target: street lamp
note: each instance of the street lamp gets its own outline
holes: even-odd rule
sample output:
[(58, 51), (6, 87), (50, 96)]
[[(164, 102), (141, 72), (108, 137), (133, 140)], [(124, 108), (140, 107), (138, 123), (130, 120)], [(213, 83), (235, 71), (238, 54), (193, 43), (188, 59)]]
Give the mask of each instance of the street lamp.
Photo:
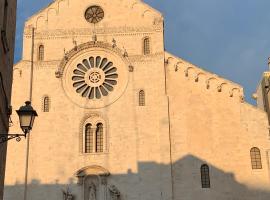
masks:
[(32, 129), (35, 117), (38, 116), (36, 111), (33, 108), (30, 101), (26, 101), (24, 106), (21, 106), (19, 110), (16, 111), (19, 116), (20, 126), (24, 134), (0, 134), (0, 143), (3, 143), (8, 141), (9, 140), (16, 138), (16, 139), (18, 142), (22, 139), (19, 137), (26, 137), (27, 135), (31, 130)]

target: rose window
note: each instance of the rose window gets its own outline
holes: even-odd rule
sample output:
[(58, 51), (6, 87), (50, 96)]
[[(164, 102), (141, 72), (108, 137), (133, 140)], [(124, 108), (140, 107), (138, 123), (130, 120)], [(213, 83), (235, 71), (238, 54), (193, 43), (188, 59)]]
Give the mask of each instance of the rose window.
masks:
[(102, 8), (99, 6), (95, 5), (90, 7), (85, 11), (85, 18), (89, 23), (93, 23), (95, 24), (101, 21), (104, 17), (104, 12)]
[(102, 97), (107, 95), (114, 90), (114, 88), (117, 84), (117, 80), (118, 76), (116, 67), (114, 67), (113, 63), (106, 58), (102, 58), (99, 56), (95, 57), (91, 57), (88, 59), (84, 59), (81, 63), (77, 64), (76, 68), (73, 72), (72, 80), (73, 82), (73, 87), (76, 91), (80, 95), (85, 98), (92, 99), (101, 99)]

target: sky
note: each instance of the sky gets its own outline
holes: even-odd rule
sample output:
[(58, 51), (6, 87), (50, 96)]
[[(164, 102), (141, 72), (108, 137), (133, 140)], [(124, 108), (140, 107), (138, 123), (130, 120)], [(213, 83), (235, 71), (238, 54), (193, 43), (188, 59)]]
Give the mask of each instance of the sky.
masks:
[[(256, 90), (256, 88), (263, 72), (268, 70), (268, 57), (270, 57), (270, 10), (270, 0), (146, 0), (144, 1), (164, 14), (165, 22), (165, 46), (166, 50), (202, 68), (244, 86), (246, 100), (250, 103), (255, 104), (255, 101), (251, 97)], [(15, 50), (15, 63), (20, 60), (22, 53), (22, 38), (23, 28), (25, 20), (51, 2), (53, 0), (18, 0), (16, 41)]]

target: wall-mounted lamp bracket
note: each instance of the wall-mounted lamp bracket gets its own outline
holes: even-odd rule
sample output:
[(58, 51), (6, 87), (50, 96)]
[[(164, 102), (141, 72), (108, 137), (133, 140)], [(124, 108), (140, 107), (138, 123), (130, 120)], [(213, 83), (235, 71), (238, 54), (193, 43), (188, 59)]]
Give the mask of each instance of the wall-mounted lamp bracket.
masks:
[(0, 144), (3, 143), (7, 142), (7, 141), (12, 139), (16, 139), (17, 142), (20, 142), (21, 141), (21, 137), (26, 137), (26, 134), (0, 134)]

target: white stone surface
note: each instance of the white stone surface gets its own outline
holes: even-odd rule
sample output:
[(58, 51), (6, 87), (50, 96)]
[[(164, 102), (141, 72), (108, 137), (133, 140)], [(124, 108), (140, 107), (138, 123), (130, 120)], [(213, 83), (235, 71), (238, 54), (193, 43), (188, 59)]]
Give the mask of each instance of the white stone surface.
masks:
[[(143, 200), (162, 199), (166, 200), (225, 199), (265, 200), (270, 198), (268, 152), (270, 148), (267, 116), (266, 113), (244, 102), (243, 87), (193, 65), (164, 51), (163, 28), (163, 19), (161, 14), (140, 1), (124, 0), (103, 1), (99, 0), (88, 1), (84, 0), (56, 0), (46, 8), (37, 13), (26, 22), (24, 36), (23, 60), (14, 66), (23, 72), (14, 74), (12, 105), (17, 108), (28, 96), (29, 87), (31, 48), (31, 28), (35, 27), (34, 48), (34, 57), (33, 106), (39, 114), (30, 136), (27, 199), (54, 200), (63, 198), (63, 191), (69, 190), (77, 200), (89, 200), (90, 185), (95, 183), (97, 199), (117, 199), (117, 191), (121, 193), (120, 200)], [(83, 54), (89, 55), (103, 48), (109, 56), (114, 54), (119, 74), (117, 86), (114, 91), (102, 100), (104, 106), (90, 106), (97, 104), (99, 100), (80, 100), (74, 104), (79, 94), (73, 93), (74, 97), (65, 94), (67, 89), (63, 81), (72, 88), (71, 75), (65, 74), (57, 79), (54, 72), (64, 72), (70, 70)], [(19, 143), (11, 142), (8, 149), (7, 174), (4, 200), (21, 200), (24, 192), (26, 152), (26, 139)], [(105, 123), (104, 143), (107, 149), (102, 153), (83, 153), (83, 124), (93, 116), (103, 119)], [(100, 5), (105, 13), (105, 18), (94, 27), (84, 19), (84, 12), (91, 5)], [(251, 170), (250, 149), (255, 146), (260, 148), (263, 168), (259, 170)], [(210, 167), (211, 189), (201, 189), (200, 165), (207, 163)], [(143, 55), (143, 40), (146, 36), (150, 38), (151, 46), (151, 55)], [(42, 98), (47, 94), (50, 98), (50, 112), (42, 112)], [(146, 96), (145, 106), (138, 106), (138, 92), (143, 89)], [(44, 61), (38, 61), (37, 49), (41, 43), (45, 48)], [(13, 117), (14, 125), (11, 131), (19, 131), (19, 122)], [(120, 74), (127, 74), (128, 77), (125, 90), (121, 89), (126, 78)], [(91, 42), (94, 30), (97, 36), (97, 43)], [(84, 174), (78, 181), (77, 174)], [(117, 46), (113, 47), (113, 38)], [(110, 100), (117, 96), (116, 101)], [(130, 66), (134, 69), (131, 73)]]

